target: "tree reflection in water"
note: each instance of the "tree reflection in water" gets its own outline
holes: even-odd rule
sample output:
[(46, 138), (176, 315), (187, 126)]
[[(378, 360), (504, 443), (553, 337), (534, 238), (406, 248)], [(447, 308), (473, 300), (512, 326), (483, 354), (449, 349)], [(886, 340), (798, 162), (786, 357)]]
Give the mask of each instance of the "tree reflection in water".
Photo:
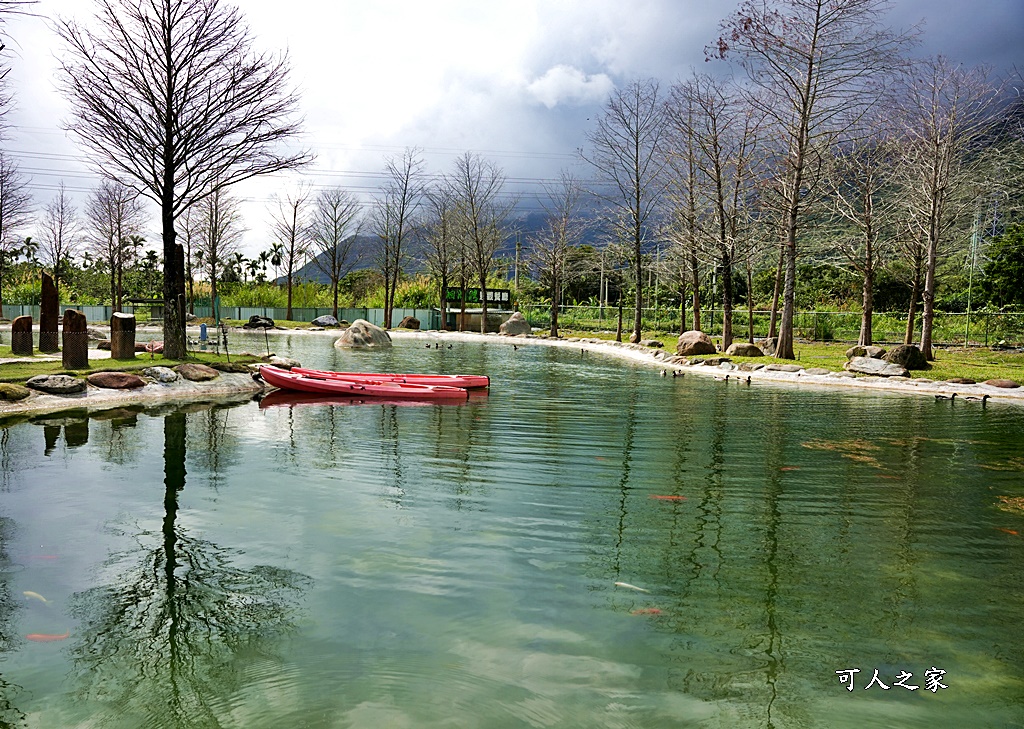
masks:
[(142, 531), (134, 536), (140, 549), (112, 556), (104, 567), (115, 577), (111, 583), (74, 595), (72, 613), (79, 621), (79, 642), (72, 647), (71, 656), (81, 682), (80, 697), (107, 706), (112, 717), (123, 723), (133, 717), (147, 727), (219, 726), (218, 716), (229, 710), (214, 697), (222, 697), (241, 685), (242, 660), (271, 655), (277, 639), (293, 630), (298, 598), (311, 585), (311, 578), (292, 571), (264, 565), (242, 570), (231, 563), (238, 553), (194, 536), (177, 522), (178, 498), (186, 482), (186, 413), (174, 411), (164, 419), (165, 507), (161, 533)]

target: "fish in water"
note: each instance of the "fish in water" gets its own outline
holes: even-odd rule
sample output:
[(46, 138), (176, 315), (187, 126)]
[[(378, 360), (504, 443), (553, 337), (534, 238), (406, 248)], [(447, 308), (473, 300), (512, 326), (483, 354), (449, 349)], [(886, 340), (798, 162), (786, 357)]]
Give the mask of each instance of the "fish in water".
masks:
[(39, 634), (35, 633), (26, 635), (26, 639), (35, 642), (52, 642), (64, 640), (68, 638), (70, 634), (69, 630), (62, 634)]
[(632, 615), (662, 615), (662, 610), (655, 608), (642, 608), (640, 609), (636, 609), (631, 612)]
[(781, 471), (790, 471), (799, 470), (800, 467), (796, 466), (785, 466), (778, 469)]
[(25, 597), (39, 600), (44, 603), (50, 603), (47, 599), (38, 593), (31, 591), (24, 591), (23, 594)]
[(997, 527), (999, 530), (1008, 534), (1016, 536), (1019, 536), (1019, 532), (1015, 530), (1009, 529), (1007, 528)]
[(615, 582), (614, 585), (616, 586), (634, 590), (641, 592), (648, 593), (651, 591), (625, 582)]
[(653, 494), (648, 497), (651, 499), (669, 501), (682, 501), (688, 497), (676, 495), (657, 495)]

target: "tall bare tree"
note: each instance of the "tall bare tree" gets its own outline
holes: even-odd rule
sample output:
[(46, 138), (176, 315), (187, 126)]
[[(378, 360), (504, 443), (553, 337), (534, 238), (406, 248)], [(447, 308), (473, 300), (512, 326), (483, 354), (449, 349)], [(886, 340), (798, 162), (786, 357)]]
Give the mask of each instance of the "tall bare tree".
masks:
[(93, 167), (157, 202), (160, 206), (164, 265), (164, 354), (170, 358), (186, 357), (184, 251), (176, 240), (175, 223), (185, 209), (221, 188), (258, 175), (299, 167), (312, 159), (308, 152), (276, 151), (281, 143), (294, 139), (300, 128), (295, 116), (299, 99), (288, 85), (288, 58), (254, 51), (251, 35), (240, 10), (220, 0), (95, 0), (95, 23), (87, 27), (65, 17), (57, 21), (57, 30), (66, 47), (61, 57), (61, 87), (73, 110), (67, 127), (83, 146)]
[(443, 182), (427, 189), (425, 197), (425, 212), (423, 228), (423, 254), (427, 270), (438, 284), (440, 317), (442, 330), (447, 327), (447, 313), (448, 291), (458, 270), (460, 261), (464, 259), (460, 238), (457, 233), (456, 210), (453, 191)]
[(77, 211), (62, 181), (59, 186), (57, 195), (44, 206), (43, 214), (39, 223), (40, 233), (40, 252), (43, 265), (49, 268), (52, 274), (55, 286), (59, 293), (60, 283), (65, 280), (71, 259), (77, 252), (82, 242), (80, 239), (81, 229)]
[(874, 86), (899, 64), (899, 54), (910, 38), (880, 25), (880, 19), (890, 6), (889, 0), (743, 0), (738, 11), (721, 22), (723, 34), (707, 52), (710, 57), (737, 57), (760, 92), (756, 97), (777, 130), (779, 202), (785, 225), (783, 244), (785, 269), (782, 313), (775, 356), (793, 360), (796, 271), (804, 209), (816, 189), (821, 156), (851, 120), (856, 120), (878, 96)]
[(211, 307), (217, 307), (218, 294), (217, 285), (219, 279), (223, 279), (230, 257), (237, 252), (245, 231), (238, 200), (229, 194), (228, 190), (219, 186), (216, 191), (203, 199), (195, 206), (197, 215), (194, 219), (197, 234), (193, 243), (198, 251), (202, 251), (202, 258), (211, 289)]
[(557, 337), (559, 326), (558, 319), (563, 289), (573, 275), (571, 253), (581, 242), (586, 229), (586, 223), (582, 215), (584, 199), (582, 183), (570, 172), (562, 170), (558, 183), (545, 184), (546, 199), (540, 202), (544, 212), (544, 225), (532, 239), (530, 258), (540, 281), (548, 286), (551, 299), (550, 314), (550, 336)]
[(416, 232), (417, 219), (425, 191), (424, 166), (420, 150), (408, 147), (400, 158), (389, 157), (385, 159), (385, 173), (386, 181), (374, 205), (372, 217), (372, 226), (379, 242), (376, 259), (384, 280), (384, 328), (392, 327), (392, 317), (398, 285), (405, 267), (412, 255), (411, 249)]
[(32, 214), (32, 197), (27, 186), (27, 181), (22, 175), (16, 163), (0, 149), (0, 311), (2, 311), (2, 283), (6, 267), (18, 256), (22, 249), (21, 231), (30, 223)]
[(310, 236), (315, 255), (314, 260), (316, 267), (327, 276), (331, 283), (333, 302), (333, 317), (338, 318), (339, 285), (341, 280), (353, 270), (360, 262), (357, 240), (361, 230), (362, 222), (359, 200), (349, 191), (336, 187), (323, 190), (317, 196), (311, 217)]
[(285, 269), (287, 293), (286, 319), (293, 320), (293, 296), (294, 274), (300, 266), (300, 262), (308, 253), (310, 241), (310, 230), (308, 222), (308, 205), (311, 193), (308, 186), (303, 186), (282, 196), (274, 196), (277, 209), (273, 216), (272, 233), (277, 243), (281, 245), (281, 262)]
[(517, 201), (516, 197), (503, 195), (505, 176), (501, 168), (476, 153), (466, 152), (455, 161), (455, 168), (448, 179), (455, 200), (457, 225), (469, 271), (475, 276), (481, 292), (481, 313), (480, 332), (486, 332), (488, 309), (488, 278), (493, 270), (496, 256), (506, 238), (509, 219)]
[(594, 168), (601, 186), (594, 191), (610, 208), (608, 219), (614, 227), (617, 240), (628, 247), (634, 275), (635, 298), (632, 342), (641, 339), (644, 275), (643, 268), (644, 250), (656, 231), (654, 216), (665, 190), (664, 118), (657, 81), (652, 80), (636, 80), (613, 92), (597, 122), (596, 128), (586, 135), (591, 148), (583, 153), (583, 158)]
[(910, 216), (924, 247), (924, 271), (921, 350), (927, 360), (933, 359), (932, 340), (938, 261), (945, 254), (944, 247), (951, 230), (964, 220), (964, 214), (972, 215), (977, 188), (976, 164), (979, 141), (996, 125), (995, 106), (1001, 96), (999, 87), (989, 82), (990, 68), (965, 68), (942, 57), (917, 62), (907, 70), (900, 88), (901, 131), (905, 139), (903, 160), (899, 164)]
[(90, 252), (103, 262), (110, 277), (110, 292), (112, 309), (116, 312), (123, 311), (123, 274), (126, 265), (130, 260), (134, 248), (129, 241), (130, 237), (140, 235), (144, 224), (144, 212), (137, 192), (112, 180), (104, 180), (90, 194), (85, 205), (84, 214), (87, 227), (87, 244)]

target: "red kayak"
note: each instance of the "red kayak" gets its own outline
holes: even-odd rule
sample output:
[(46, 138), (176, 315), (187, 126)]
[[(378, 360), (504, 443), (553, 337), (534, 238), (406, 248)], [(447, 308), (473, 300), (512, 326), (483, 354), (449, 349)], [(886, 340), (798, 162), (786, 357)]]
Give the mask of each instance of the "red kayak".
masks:
[(278, 388), (297, 391), (344, 396), (397, 398), (426, 400), (453, 399), (467, 400), (469, 395), (466, 389), (453, 387), (367, 380), (359, 382), (328, 377), (322, 375), (291, 371), (263, 364), (259, 369), (261, 375), (266, 382)]
[(469, 400), (447, 399), (436, 399), (393, 398), (385, 396), (373, 397), (344, 396), (282, 389), (275, 389), (264, 395), (259, 402), (259, 408), (307, 406), (393, 406), (400, 407), (463, 406), (476, 399), (471, 395)]
[(366, 381), (383, 382), (393, 382), (413, 384), (444, 386), (472, 389), (489, 387), (489, 377), (482, 375), (407, 374), (397, 373), (368, 373), (324, 371), (307, 368), (295, 367), (290, 371), (301, 374), (306, 374), (343, 380), (362, 382)]

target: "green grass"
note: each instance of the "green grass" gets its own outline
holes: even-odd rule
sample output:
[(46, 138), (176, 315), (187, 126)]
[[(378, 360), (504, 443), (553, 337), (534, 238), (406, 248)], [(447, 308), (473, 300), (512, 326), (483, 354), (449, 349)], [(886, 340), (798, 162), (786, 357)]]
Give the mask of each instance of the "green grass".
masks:
[[(130, 372), (139, 371), (154, 366), (162, 366), (173, 367), (186, 361), (210, 364), (227, 361), (227, 357), (209, 352), (197, 352), (187, 360), (166, 359), (160, 354), (149, 355), (140, 353), (134, 360), (115, 360), (107, 358), (89, 360), (89, 367), (84, 369), (69, 370), (65, 368), (60, 360), (40, 360), (29, 362), (12, 362), (0, 363), (0, 382), (15, 383), (22, 383), (33, 376), (57, 374), (86, 375), (101, 371), (123, 371)], [(240, 363), (250, 363), (259, 361), (257, 357), (232, 355), (230, 361)], [(0, 346), (0, 357), (12, 357), (9, 347)]]

